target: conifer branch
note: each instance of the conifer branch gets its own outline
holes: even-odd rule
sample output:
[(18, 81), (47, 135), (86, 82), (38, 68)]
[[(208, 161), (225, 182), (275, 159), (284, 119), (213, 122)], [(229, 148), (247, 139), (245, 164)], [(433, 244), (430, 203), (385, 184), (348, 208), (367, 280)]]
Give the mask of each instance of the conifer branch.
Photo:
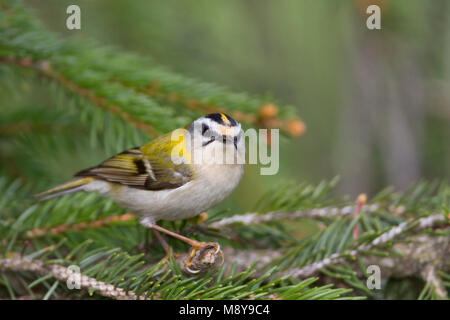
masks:
[[(219, 229), (236, 224), (248, 225), (259, 224), (272, 221), (293, 220), (301, 218), (321, 219), (326, 218), (332, 218), (346, 216), (350, 215), (356, 207), (352, 205), (340, 208), (338, 207), (327, 207), (308, 210), (299, 210), (291, 213), (279, 212), (238, 214), (207, 224), (208, 228)], [(136, 219), (136, 215), (129, 213), (112, 216), (88, 222), (83, 222), (73, 225), (62, 224), (48, 228), (36, 228), (27, 232), (27, 236), (31, 238), (42, 236), (46, 234), (61, 234), (70, 230), (80, 230), (88, 228), (102, 227), (115, 222), (134, 220)], [(383, 207), (382, 204), (375, 203), (370, 205), (362, 205), (361, 210), (368, 213), (374, 212)], [(404, 212), (404, 207), (391, 208), (396, 214), (400, 214)]]
[[(267, 128), (281, 128), (283, 132), (291, 136), (300, 136), (305, 130), (305, 124), (295, 116), (292, 107), (280, 108), (262, 98), (252, 97), (242, 93), (233, 93), (211, 84), (207, 84), (169, 72), (145, 59), (115, 50), (114, 51), (88, 43), (79, 42), (74, 45), (73, 41), (61, 39), (44, 29), (34, 17), (17, 3), (11, 3), (11, 7), (5, 5), (0, 11), (0, 16), (8, 27), (8, 33), (0, 25), (0, 62), (34, 70), (39, 76), (47, 78), (59, 84), (69, 91), (104, 109), (117, 115), (124, 120), (153, 136), (171, 129), (185, 125), (189, 118), (208, 112), (225, 112), (229, 113), (244, 123)], [(45, 54), (42, 53), (43, 42), (47, 44)], [(21, 41), (22, 38), (32, 39), (37, 41)], [(165, 123), (161, 123), (161, 116), (164, 116)], [(197, 114), (187, 110), (198, 110)], [(184, 115), (178, 112), (185, 109)]]
[(139, 296), (132, 291), (126, 291), (123, 289), (101, 281), (99, 281), (94, 278), (75, 272), (64, 266), (56, 264), (46, 265), (43, 261), (36, 259), (30, 259), (19, 254), (15, 253), (10, 253), (11, 258), (0, 259), (0, 270), (9, 270), (17, 272), (20, 271), (28, 271), (43, 275), (51, 275), (56, 279), (65, 282), (71, 279), (80, 279), (80, 284), (81, 288), (92, 290), (103, 296), (119, 300), (138, 300), (136, 299), (144, 300), (148, 299), (145, 294)]
[(219, 106), (212, 103), (208, 104), (196, 99), (189, 98), (181, 94), (174, 92), (166, 92), (160, 89), (160, 82), (155, 81), (145, 88), (135, 88), (137, 92), (144, 93), (156, 99), (171, 103), (178, 103), (189, 109), (202, 111), (204, 113), (225, 113), (229, 115), (234, 119), (240, 122), (252, 124), (256, 127), (265, 128), (279, 128), (286, 134), (293, 137), (298, 137), (304, 134), (306, 127), (304, 123), (299, 119), (283, 120), (278, 117), (278, 107), (271, 103), (268, 103), (261, 106), (257, 114), (252, 114), (237, 110), (231, 110), (223, 106)]
[(118, 105), (110, 104), (106, 99), (99, 96), (87, 89), (79, 86), (65, 77), (54, 69), (47, 60), (34, 61), (28, 57), (19, 59), (10, 57), (0, 58), (0, 63), (6, 63), (15, 65), (23, 68), (27, 68), (37, 72), (38, 75), (55, 81), (70, 91), (84, 98), (88, 101), (95, 105), (121, 117), (124, 120), (131, 123), (138, 128), (152, 136), (157, 136), (158, 132), (150, 125), (134, 118), (124, 111)]
[[(308, 210), (299, 210), (289, 213), (276, 211), (265, 213), (256, 213), (258, 212), (236, 215), (213, 222), (208, 226), (219, 229), (236, 223), (246, 225), (258, 224), (271, 221), (292, 220), (303, 218), (319, 219), (328, 218), (333, 218), (347, 216), (353, 213), (355, 209), (355, 205), (349, 205), (341, 208), (337, 207), (327, 207)], [(361, 210), (368, 213), (377, 211), (384, 206), (378, 203), (361, 206)], [(404, 207), (393, 208), (391, 208), (396, 214), (400, 214), (404, 212)]]
[(49, 228), (37, 228), (27, 231), (27, 237), (32, 238), (40, 237), (49, 234), (56, 235), (61, 234), (68, 231), (79, 231), (84, 229), (89, 228), (103, 227), (109, 224), (117, 222), (122, 222), (136, 219), (135, 215), (128, 213), (124, 214), (115, 216), (111, 216), (96, 220), (88, 222), (81, 222), (73, 225), (63, 224)]
[[(376, 264), (383, 268), (383, 277), (420, 275), (427, 284), (418, 298), (447, 298), (448, 279), (444, 273), (450, 269), (450, 243), (448, 218), (436, 214), (423, 218), (431, 212), (448, 212), (450, 190), (447, 183), (423, 182), (397, 194), (388, 188), (367, 203), (363, 196), (353, 205), (331, 194), (337, 179), (314, 186), (292, 183), (269, 192), (251, 213), (229, 216), (219, 212), (204, 223), (199, 219), (196, 227), (180, 222), (166, 223), (184, 235), (208, 241), (218, 238), (223, 247), (224, 256), (210, 248), (200, 249), (193, 255), (190, 268), (186, 268), (186, 259), (191, 252), (186, 252), (164, 263), (154, 263), (163, 251), (155, 245), (155, 252), (141, 253), (147, 234), (144, 228), (129, 222), (137, 218), (132, 214), (117, 215), (124, 211), (110, 199), (99, 199), (96, 195), (76, 194), (39, 204), (31, 203), (26, 199), (38, 182), (45, 184), (69, 172), (53, 170), (51, 161), (57, 158), (56, 149), (66, 158), (74, 138), (70, 136), (54, 134), (60, 122), (51, 120), (61, 116), (73, 129), (67, 131), (80, 133), (77, 143), (85, 147), (89, 139), (96, 151), (109, 153), (133, 145), (142, 144), (144, 139), (183, 126), (204, 113), (225, 112), (242, 123), (263, 128), (279, 128), (288, 136), (300, 136), (306, 130), (291, 106), (283, 106), (267, 98), (231, 92), (226, 89), (173, 73), (144, 58), (92, 43), (62, 38), (49, 32), (20, 2), (9, 0), (0, 3), (0, 68), (3, 76), (1, 82), (15, 95), (24, 94), (23, 78), (29, 77), (29, 88), (47, 90), (56, 108), (29, 107), (25, 102), (11, 113), (8, 109), (0, 127), (8, 145), (27, 139), (24, 147), (14, 146), (4, 155), (0, 169), (6, 176), (0, 180), (0, 270), (9, 270), (0, 281), (0, 297), (34, 297), (33, 289), (46, 298), (60, 290), (57, 283), (68, 280), (69, 275), (81, 278), (81, 287), (115, 299), (232, 299), (265, 299), (340, 298), (351, 290), (328, 288), (331, 284), (343, 282), (369, 295), (358, 279), (365, 271), (362, 265)], [(302, 218), (321, 220), (306, 235), (293, 229), (297, 224), (279, 223)], [(303, 278), (318, 274), (327, 287), (313, 288), (309, 286), (317, 279)], [(80, 267), (81, 273), (75, 275), (66, 266), (72, 263)], [(33, 182), (22, 184), (10, 181), (10, 177), (20, 177)], [(187, 246), (174, 240), (169, 243), (178, 250)], [(44, 275), (33, 281), (29, 273)], [(66, 290), (67, 297), (79, 295)], [(36, 159), (46, 166), (35, 166)], [(48, 279), (57, 280), (52, 286)]]
[[(439, 299), (447, 299), (448, 297), (447, 290), (446, 290), (442, 280), (437, 273), (436, 266), (435, 266), (431, 264), (428, 264), (422, 269), (421, 274), (422, 278), (423, 278), (427, 285), (429, 285), (434, 294), (436, 294)], [(449, 254), (449, 252), (446, 253)]]
[[(394, 275), (398, 277), (403, 277), (413, 275), (418, 275), (422, 276), (430, 271), (433, 272), (432, 276), (438, 278), (436, 270), (450, 270), (450, 258), (441, 259), (450, 255), (450, 244), (448, 236), (438, 236), (416, 235), (409, 238), (407, 243), (395, 243), (392, 248), (398, 255), (396, 256), (382, 257), (365, 252), (358, 255), (366, 265), (376, 264), (382, 268), (384, 277)], [(224, 254), (228, 261), (232, 261), (236, 263), (236, 270), (245, 270), (248, 266), (256, 263), (257, 270), (261, 271), (284, 256), (285, 251), (277, 249), (237, 249), (230, 246), (224, 247)], [(343, 256), (342, 259), (336, 259), (329, 261), (325, 259), (319, 262), (325, 267), (324, 261), (330, 262), (328, 264), (337, 265), (345, 261), (349, 261), (352, 263), (354, 256)], [(290, 275), (300, 269), (289, 269), (277, 274), (272, 275), (276, 277)], [(314, 268), (310, 275), (319, 273), (321, 268)], [(424, 270), (428, 266), (433, 267), (433, 270)], [(309, 270), (313, 268), (309, 265), (305, 267)], [(298, 278), (303, 278), (305, 274), (300, 274)]]
[[(119, 300), (135, 300), (168, 299), (174, 295), (179, 299), (205, 298), (225, 299), (236, 294), (242, 298), (255, 299), (359, 299), (364, 297), (345, 296), (352, 289), (334, 289), (329, 286), (317, 287), (308, 287), (318, 279), (312, 278), (278, 288), (279, 280), (271, 280), (266, 284), (262, 284), (269, 277), (270, 273), (265, 274), (246, 283), (244, 281), (253, 273), (251, 268), (237, 274), (221, 279), (221, 274), (210, 287), (211, 291), (207, 291), (207, 285), (212, 279), (187, 279), (181, 280), (179, 275), (166, 279), (166, 285), (163, 281), (171, 271), (166, 272), (153, 281), (142, 283), (141, 288), (133, 290), (120, 288), (109, 283), (90, 277), (58, 264), (47, 264), (43, 261), (14, 253), (5, 259), (0, 259), (0, 270), (5, 270), (17, 272), (25, 271), (50, 276), (58, 280), (75, 285), (79, 283), (81, 289), (87, 289), (91, 295), (94, 292), (103, 296)], [(233, 280), (241, 284), (237, 286), (232, 284)], [(151, 287), (147, 292), (141, 289)], [(155, 292), (154, 288), (162, 288)]]
[(385, 244), (397, 238), (406, 232), (412, 229), (417, 232), (417, 231), (432, 227), (445, 222), (446, 218), (441, 214), (435, 214), (427, 217), (406, 221), (395, 227), (394, 227), (380, 235), (370, 242), (366, 244), (362, 244), (353, 249), (346, 250), (341, 253), (335, 253), (320, 261), (298, 268), (285, 271), (280, 274), (285, 275), (290, 275), (295, 278), (301, 278), (310, 276), (316, 273), (321, 269), (329, 265), (341, 263), (350, 257), (355, 259), (358, 255), (371, 250), (375, 247)]

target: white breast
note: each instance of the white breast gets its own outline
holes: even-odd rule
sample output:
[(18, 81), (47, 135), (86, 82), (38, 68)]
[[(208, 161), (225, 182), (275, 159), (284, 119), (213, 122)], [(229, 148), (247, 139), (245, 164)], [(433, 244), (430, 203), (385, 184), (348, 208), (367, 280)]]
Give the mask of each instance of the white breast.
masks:
[[(193, 167), (194, 176), (191, 181), (178, 188), (174, 189), (155, 191), (145, 190), (133, 188), (123, 185), (114, 184), (103, 181), (93, 181), (84, 188), (88, 191), (95, 191), (113, 196), (117, 203), (128, 209), (133, 213), (147, 216), (155, 220), (171, 220), (184, 219), (195, 216), (207, 210), (216, 205), (226, 198), (235, 188), (238, 184), (243, 174), (244, 165), (236, 161), (232, 164), (204, 163), (197, 165), (194, 158)], [(222, 143), (214, 142), (205, 147), (202, 151), (208, 152), (223, 148)], [(245, 146), (242, 138), (238, 144), (237, 152), (245, 159)], [(238, 155), (234, 153), (234, 158)]]
[(193, 180), (180, 187), (175, 189), (154, 191), (131, 188), (126, 186), (114, 187), (111, 183), (100, 181), (94, 181), (85, 188), (89, 191), (99, 191), (113, 196), (117, 203), (128, 209), (133, 213), (152, 217), (155, 221), (160, 220), (171, 220), (184, 219), (195, 216), (207, 210), (216, 205), (226, 198), (235, 188), (241, 179), (243, 172), (243, 165), (238, 164), (228, 165), (211, 164), (198, 166), (194, 169), (195, 175)]

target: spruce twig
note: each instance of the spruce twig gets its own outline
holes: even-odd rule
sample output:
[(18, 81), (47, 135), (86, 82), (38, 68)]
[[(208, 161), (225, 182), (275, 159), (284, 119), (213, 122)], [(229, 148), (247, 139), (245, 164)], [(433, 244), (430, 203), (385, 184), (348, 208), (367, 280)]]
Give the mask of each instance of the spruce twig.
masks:
[(360, 245), (353, 249), (346, 250), (341, 253), (335, 253), (320, 261), (298, 268), (292, 269), (282, 272), (283, 276), (287, 274), (295, 278), (301, 278), (310, 276), (316, 273), (321, 269), (331, 264), (335, 265), (343, 262), (350, 257), (356, 258), (361, 253), (369, 251), (375, 247), (385, 244), (393, 240), (412, 228), (416, 232), (436, 225), (445, 222), (445, 217), (440, 214), (435, 214), (427, 217), (417, 219), (413, 219), (403, 222), (397, 226), (383, 233), (369, 243)]
[(50, 275), (60, 281), (65, 282), (71, 279), (79, 279), (81, 288), (92, 290), (103, 296), (119, 300), (134, 300), (139, 299), (144, 300), (148, 298), (144, 295), (138, 295), (132, 291), (125, 291), (125, 290), (87, 276), (80, 273), (77, 273), (64, 266), (56, 264), (47, 265), (41, 260), (24, 257), (16, 253), (10, 253), (11, 258), (0, 259), (0, 270), (24, 271), (28, 271), (44, 275)]
[[(210, 227), (219, 229), (234, 224), (240, 224), (247, 225), (258, 224), (271, 221), (292, 220), (303, 218), (319, 219), (328, 218), (333, 218), (347, 216), (353, 213), (356, 207), (357, 206), (352, 205), (340, 207), (327, 207), (308, 210), (299, 210), (292, 212), (284, 212), (274, 211), (262, 214), (257, 212), (248, 213), (239, 215), (234, 215), (209, 224)], [(367, 205), (363, 205), (361, 208), (362, 211), (370, 213), (371, 212), (375, 212), (384, 207), (383, 204), (377, 203)], [(388, 210), (392, 210), (396, 214), (400, 214), (404, 212), (404, 207), (398, 207), (396, 208), (392, 207)]]

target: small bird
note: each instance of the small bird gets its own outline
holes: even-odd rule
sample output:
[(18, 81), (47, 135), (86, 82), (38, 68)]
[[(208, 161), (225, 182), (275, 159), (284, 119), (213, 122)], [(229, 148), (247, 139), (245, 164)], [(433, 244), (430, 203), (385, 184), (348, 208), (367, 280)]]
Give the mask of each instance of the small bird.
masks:
[[(178, 129), (156, 138), (144, 146), (129, 149), (110, 158), (96, 166), (76, 173), (75, 179), (36, 195), (42, 201), (70, 193), (81, 191), (96, 192), (113, 198), (118, 204), (139, 215), (139, 223), (153, 231), (168, 254), (169, 249), (167, 244), (158, 232), (161, 232), (187, 243), (193, 248), (185, 263), (188, 269), (191, 265), (191, 260), (198, 249), (208, 247), (215, 248), (217, 254), (220, 250), (220, 245), (215, 242), (199, 242), (166, 229), (156, 224), (157, 220), (170, 220), (185, 219), (196, 216), (221, 202), (235, 189), (241, 179), (244, 169), (245, 145), (241, 125), (225, 113), (212, 113), (199, 118), (186, 127)], [(194, 273), (198, 270), (189, 270)]]

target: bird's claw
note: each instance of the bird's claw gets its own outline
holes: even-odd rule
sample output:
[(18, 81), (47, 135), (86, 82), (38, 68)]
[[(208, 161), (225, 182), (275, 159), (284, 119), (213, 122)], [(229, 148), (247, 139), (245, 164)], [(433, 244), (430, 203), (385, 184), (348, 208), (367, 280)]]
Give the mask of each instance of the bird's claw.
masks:
[(207, 269), (216, 264), (216, 258), (219, 254), (221, 258), (221, 266), (224, 260), (223, 254), (221, 250), (220, 244), (216, 242), (202, 242), (197, 245), (192, 247), (190, 252), (184, 263), (186, 269), (189, 273), (194, 274), (198, 273), (203, 270)]

